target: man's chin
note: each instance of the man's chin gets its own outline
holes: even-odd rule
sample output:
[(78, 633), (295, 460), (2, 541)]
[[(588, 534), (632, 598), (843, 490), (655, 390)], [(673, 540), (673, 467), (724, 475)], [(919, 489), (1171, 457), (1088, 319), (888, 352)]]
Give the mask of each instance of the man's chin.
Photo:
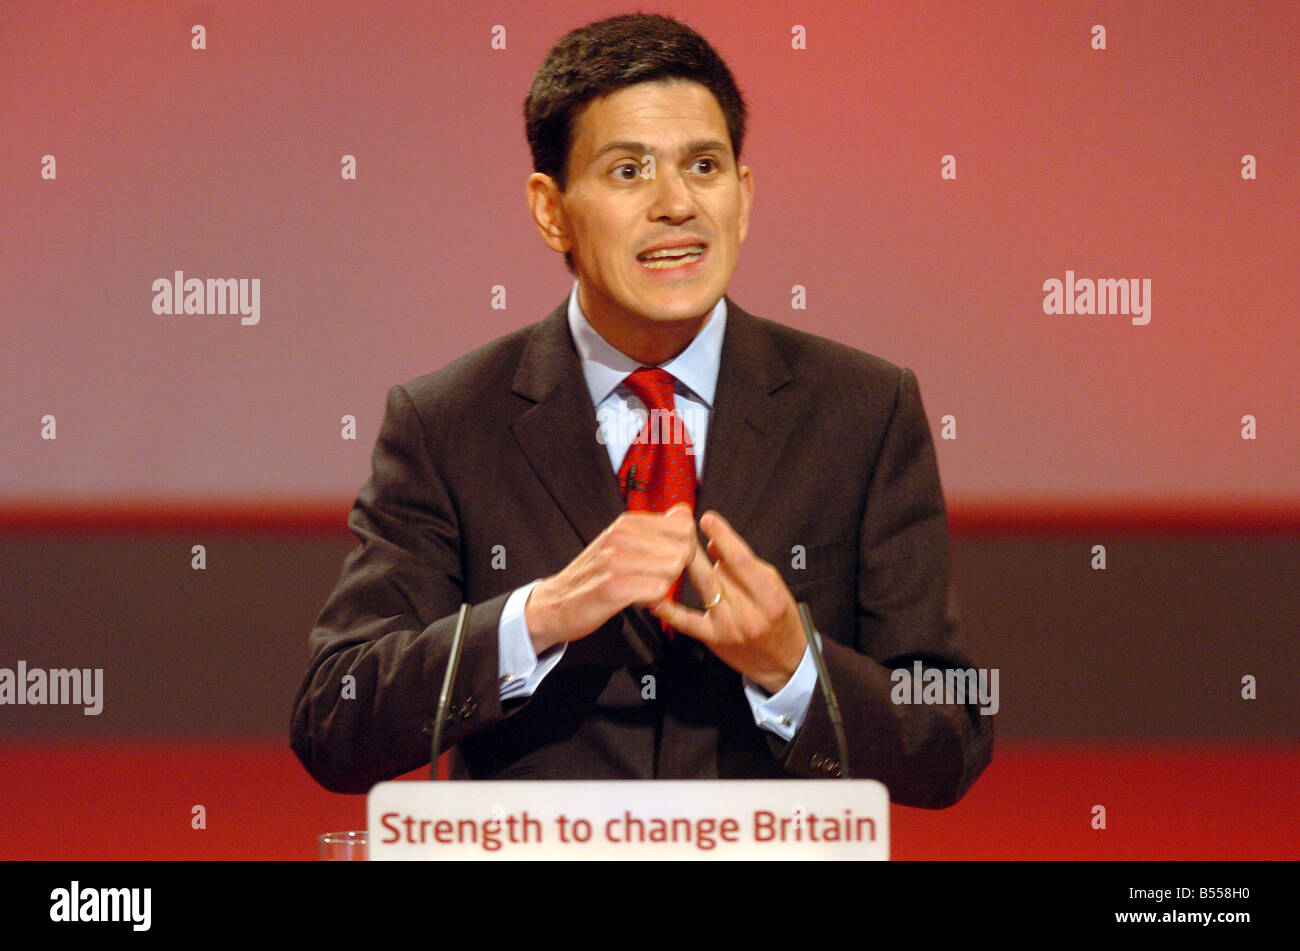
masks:
[(644, 302), (638, 313), (646, 320), (659, 324), (677, 324), (700, 320), (709, 315), (722, 295), (720, 291), (716, 296), (710, 295), (703, 296), (696, 294), (675, 299)]

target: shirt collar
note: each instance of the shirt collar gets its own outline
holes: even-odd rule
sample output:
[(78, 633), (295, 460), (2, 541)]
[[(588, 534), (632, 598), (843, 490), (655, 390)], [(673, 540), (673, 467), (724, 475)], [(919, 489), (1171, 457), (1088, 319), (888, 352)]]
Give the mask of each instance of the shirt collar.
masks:
[[(618, 350), (601, 336), (585, 317), (578, 300), (578, 283), (575, 279), (568, 303), (568, 320), (594, 406), (599, 406), (628, 375), (642, 366), (639, 362)], [(727, 313), (725, 295), (718, 300), (701, 330), (681, 353), (659, 366), (689, 389), (711, 409), (713, 404), (719, 370)]]

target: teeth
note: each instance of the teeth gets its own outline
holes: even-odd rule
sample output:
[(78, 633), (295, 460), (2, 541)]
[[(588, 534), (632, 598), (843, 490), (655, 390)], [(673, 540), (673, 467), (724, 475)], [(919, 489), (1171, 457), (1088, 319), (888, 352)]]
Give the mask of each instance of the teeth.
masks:
[(668, 257), (676, 257), (691, 254), (698, 256), (703, 253), (703, 246), (695, 245), (697, 246), (684, 246), (679, 248), (663, 249), (643, 253), (638, 257), (643, 261), (657, 258)]
[(700, 245), (691, 247), (653, 252), (639, 257), (643, 266), (652, 269), (669, 269), (692, 263), (702, 257), (703, 249)]
[(667, 258), (643, 262), (643, 267), (654, 269), (662, 269), (675, 268), (687, 264), (692, 263), (701, 257), (702, 251), (685, 257), (671, 258)]

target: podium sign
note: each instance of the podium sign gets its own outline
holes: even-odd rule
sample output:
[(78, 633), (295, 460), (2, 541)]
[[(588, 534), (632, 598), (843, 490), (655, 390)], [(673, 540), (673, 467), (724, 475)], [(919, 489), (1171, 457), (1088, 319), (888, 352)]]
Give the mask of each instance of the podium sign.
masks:
[(374, 787), (367, 798), (370, 860), (828, 860), (888, 860), (889, 801), (886, 787), (872, 780), (564, 781), (522, 781), (385, 782)]

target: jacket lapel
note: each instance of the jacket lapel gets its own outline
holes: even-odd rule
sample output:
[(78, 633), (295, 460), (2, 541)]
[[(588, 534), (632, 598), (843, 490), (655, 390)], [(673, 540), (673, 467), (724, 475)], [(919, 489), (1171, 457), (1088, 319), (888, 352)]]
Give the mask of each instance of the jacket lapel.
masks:
[(605, 447), (598, 441), (596, 415), (568, 325), (566, 300), (536, 327), (522, 356), (513, 383), (514, 392), (537, 403), (516, 420), (512, 428), (518, 444), (536, 474), (585, 545), (590, 544), (625, 508)]
[(774, 475), (776, 464), (796, 424), (775, 393), (795, 379), (763, 321), (742, 310), (727, 297), (728, 315), (717, 388), (706, 447), (703, 477), (697, 502), (697, 516), (712, 508), (722, 514), (743, 538), (763, 489)]

